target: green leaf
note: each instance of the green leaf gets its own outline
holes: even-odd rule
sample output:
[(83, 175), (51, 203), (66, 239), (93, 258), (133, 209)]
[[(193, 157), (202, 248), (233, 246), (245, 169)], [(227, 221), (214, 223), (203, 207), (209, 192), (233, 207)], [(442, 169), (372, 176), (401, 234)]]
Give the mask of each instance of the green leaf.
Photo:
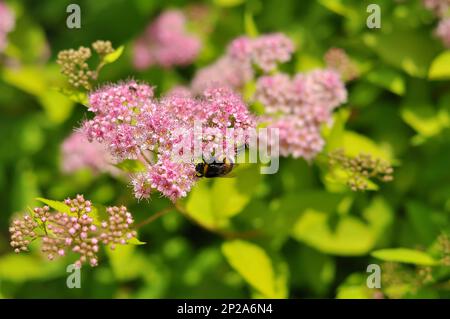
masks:
[(70, 211), (70, 207), (64, 203), (59, 201), (51, 200), (39, 197), (35, 199), (45, 204), (59, 212), (66, 213), (69, 215), (73, 215), (74, 214)]
[(398, 95), (403, 95), (405, 92), (405, 81), (402, 75), (398, 72), (394, 70), (387, 68), (377, 68), (368, 73), (366, 77), (367, 77), (368, 81), (372, 83), (380, 86), (387, 89), (392, 92)]
[(319, 0), (318, 2), (326, 8), (331, 11), (337, 14), (344, 16), (348, 18), (353, 18), (358, 16), (358, 12), (353, 8), (349, 5), (345, 3), (345, 0)]
[(126, 242), (129, 244), (134, 245), (144, 245), (147, 243), (145, 242), (140, 241), (138, 238), (132, 237), (134, 238), (132, 238)]
[(246, 1), (244, 0), (214, 0), (214, 4), (218, 5), (216, 6), (227, 7), (233, 7), (238, 6), (244, 3)]
[(343, 108), (333, 114), (333, 123), (332, 127), (325, 126), (323, 130), (323, 134), (326, 141), (326, 149), (328, 152), (342, 147), (342, 141), (345, 130), (345, 125), (350, 115), (350, 110)]
[(86, 93), (84, 92), (66, 88), (54, 88), (54, 89), (70, 99), (72, 101), (83, 105), (86, 106), (88, 105), (88, 97)]
[(236, 169), (236, 177), (230, 178), (203, 179), (196, 183), (187, 200), (186, 209), (189, 215), (202, 225), (213, 228), (223, 228), (228, 226), (230, 218), (240, 213), (248, 203), (255, 190), (252, 186), (258, 183), (260, 177), (258, 165), (247, 165), (241, 164)]
[[(70, 211), (70, 207), (63, 202), (41, 198), (36, 198), (36, 200), (41, 202), (45, 204), (59, 212), (65, 213), (72, 216), (76, 216), (76, 213), (74, 213)], [(101, 220), (100, 219), (99, 211), (98, 210), (95, 206), (91, 206), (91, 212), (89, 212), (89, 216), (93, 219), (93, 223), (96, 225), (100, 225)]]
[(334, 258), (307, 246), (302, 245), (289, 254), (289, 262), (292, 270), (294, 269), (291, 274), (291, 285), (300, 286), (299, 289), (304, 288), (312, 291), (318, 296), (324, 295), (327, 291), (335, 278), (336, 268)]
[(428, 77), (429, 79), (434, 80), (443, 80), (450, 79), (450, 50), (448, 50), (438, 55), (433, 61), (429, 70)]
[(433, 243), (434, 240), (438, 237), (439, 233), (438, 227), (434, 224), (433, 219), (433, 210), (419, 201), (408, 201), (406, 204), (406, 211), (409, 223), (410, 223), (413, 230), (417, 237), (423, 244), (427, 246)]
[(27, 281), (48, 279), (57, 277), (61, 275), (62, 265), (60, 261), (55, 261), (50, 263), (36, 256), (30, 255), (25, 255), (10, 254), (0, 257), (0, 281), (9, 281), (18, 283)]
[(136, 252), (136, 245), (117, 245), (114, 250), (109, 249), (111, 248), (106, 248), (106, 252), (109, 258), (110, 263), (115, 276), (119, 280), (123, 281), (130, 280), (134, 279), (138, 277), (145, 271), (146, 265), (146, 261), (141, 255)]
[(119, 59), (122, 54), (124, 50), (124, 46), (122, 45), (113, 52), (108, 54), (103, 58), (103, 62), (107, 64), (113, 63), (114, 62), (118, 59)]
[(54, 90), (48, 89), (38, 97), (39, 102), (43, 107), (49, 120), (56, 124), (60, 124), (64, 122), (71, 114), (74, 105), (73, 100), (69, 100), (60, 93)]
[(401, 116), (403, 120), (422, 136), (426, 138), (432, 137), (437, 135), (441, 133), (444, 129), (450, 126), (450, 117), (446, 109), (441, 109), (436, 112), (432, 106), (420, 104), (421, 105), (407, 105), (401, 108)]
[(344, 131), (341, 147), (345, 150), (345, 154), (349, 156), (356, 156), (362, 153), (371, 155), (376, 158), (385, 159), (383, 160), (391, 161), (392, 159), (390, 152), (386, 149), (382, 148), (369, 138), (365, 136), (352, 131)]
[(401, 69), (411, 76), (423, 78), (427, 77), (428, 73), (428, 69), (436, 53), (439, 52), (439, 48), (429, 35), (427, 29), (424, 32), (415, 30), (415, 32), (399, 30), (389, 33), (366, 33), (363, 37), (365, 44), (378, 54), (385, 62), (397, 68)]
[(230, 265), (254, 288), (267, 298), (277, 298), (276, 283), (276, 277), (273, 264), (268, 254), (262, 248), (255, 244), (246, 241), (238, 240), (234, 240), (223, 243), (222, 247), (222, 251)]
[(25, 209), (28, 205), (33, 205), (37, 202), (32, 201), (35, 197), (40, 195), (39, 192), (38, 177), (35, 172), (31, 169), (30, 164), (26, 158), (21, 160), (17, 160), (15, 164), (16, 165), (12, 181), (10, 197), (11, 205), (12, 205), (11, 209), (14, 211), (21, 211)]
[(44, 77), (43, 78), (44, 69), (40, 67), (22, 66), (23, 67), (12, 69), (14, 68), (3, 68), (3, 80), (8, 83), (32, 95), (36, 95), (37, 96), (45, 92), (46, 88), (46, 81)]
[(142, 172), (146, 170), (145, 166), (142, 162), (138, 160), (127, 159), (117, 164), (115, 164), (115, 166), (124, 171), (130, 173)]
[(363, 211), (363, 215), (365, 219), (369, 222), (370, 226), (376, 234), (378, 239), (384, 240), (388, 239), (386, 235), (389, 228), (394, 222), (394, 213), (392, 208), (386, 200), (381, 196), (376, 196), (370, 203)]
[(245, 31), (247, 36), (252, 37), (257, 37), (259, 33), (256, 25), (253, 18), (253, 14), (249, 11), (247, 10), (244, 14), (244, 25)]
[(339, 217), (334, 225), (329, 219), (329, 214), (309, 209), (296, 222), (291, 235), (296, 239), (304, 243), (313, 247), (322, 252), (329, 254), (345, 256), (352, 256), (363, 255), (369, 252), (373, 247), (375, 243), (375, 237), (373, 231), (362, 221), (352, 216), (347, 216)]
[(430, 266), (438, 265), (438, 261), (426, 253), (421, 251), (404, 248), (394, 248), (392, 249), (382, 249), (374, 251), (370, 254), (374, 257), (384, 261), (393, 262), (408, 263), (417, 265)]
[(369, 299), (373, 298), (373, 289), (369, 289), (366, 282), (367, 278), (367, 274), (353, 273), (345, 279), (343, 283), (338, 286), (337, 290), (337, 294), (336, 299)]

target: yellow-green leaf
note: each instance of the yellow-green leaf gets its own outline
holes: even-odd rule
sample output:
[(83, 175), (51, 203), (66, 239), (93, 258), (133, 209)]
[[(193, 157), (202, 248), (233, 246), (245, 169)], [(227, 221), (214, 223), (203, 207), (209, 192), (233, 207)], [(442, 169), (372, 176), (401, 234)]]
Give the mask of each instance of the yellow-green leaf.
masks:
[(126, 242), (129, 244), (134, 245), (144, 245), (147, 243), (145, 242), (140, 241), (138, 238), (132, 237), (134, 238), (132, 238)]
[(246, 1), (244, 0), (214, 0), (214, 2), (217, 6), (226, 7), (233, 7), (238, 6), (244, 3)]
[(222, 246), (222, 251), (229, 263), (245, 280), (250, 285), (266, 297), (271, 298), (276, 298), (276, 277), (271, 259), (265, 251), (257, 245), (246, 241), (238, 240), (233, 241), (225, 242)]
[(398, 95), (403, 95), (405, 92), (405, 81), (402, 75), (398, 72), (394, 70), (387, 68), (383, 68), (381, 69), (375, 69), (369, 72), (367, 76), (368, 81), (372, 83), (380, 86), (387, 89), (392, 92)]
[(421, 251), (411, 249), (403, 248), (394, 248), (392, 249), (383, 249), (377, 250), (371, 253), (372, 256), (381, 260), (385, 261), (394, 262), (407, 263), (419, 265), (430, 266), (437, 265), (438, 261), (426, 253)]
[(388, 150), (383, 148), (367, 137), (352, 131), (345, 131), (343, 135), (342, 145), (341, 146), (345, 151), (346, 155), (351, 156), (356, 156), (362, 153), (371, 155), (376, 158), (385, 159), (383, 160), (391, 161), (391, 155)]
[(115, 165), (115, 166), (124, 171), (129, 173), (133, 173), (145, 171), (145, 166), (141, 161), (137, 160), (136, 160), (127, 159), (123, 161)]
[(246, 34), (250, 37), (254, 37), (258, 36), (259, 33), (256, 25), (254, 21), (253, 16), (250, 11), (246, 11), (244, 15), (244, 25)]
[(434, 80), (441, 80), (450, 79), (450, 50), (449, 50), (442, 53), (436, 57), (433, 61), (429, 70), (428, 77), (429, 79)]
[(375, 237), (373, 231), (362, 221), (352, 216), (346, 216), (340, 217), (335, 224), (331, 224), (327, 213), (325, 213), (309, 209), (298, 219), (293, 228), (292, 235), (294, 238), (311, 246), (322, 252), (335, 255), (350, 256), (363, 255), (369, 252), (373, 247), (375, 243)]
[(122, 54), (124, 50), (124, 46), (122, 45), (113, 52), (108, 54), (103, 58), (103, 62), (108, 64), (111, 63), (115, 62), (118, 58), (119, 59)]
[(70, 207), (64, 203), (59, 201), (51, 200), (43, 198), (37, 198), (35, 199), (45, 204), (59, 212), (70, 214), (72, 214), (70, 210)]
[(436, 111), (431, 106), (427, 105), (419, 105), (417, 106), (406, 106), (401, 109), (401, 116), (403, 120), (422, 136), (428, 138), (437, 135), (442, 132), (442, 130), (450, 126), (450, 117), (447, 110), (443, 109)]

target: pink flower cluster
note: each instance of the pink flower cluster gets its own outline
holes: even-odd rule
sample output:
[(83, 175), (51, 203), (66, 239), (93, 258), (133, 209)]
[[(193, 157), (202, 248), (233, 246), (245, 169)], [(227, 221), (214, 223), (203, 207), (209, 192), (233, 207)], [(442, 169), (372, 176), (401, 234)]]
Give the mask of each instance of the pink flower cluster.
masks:
[[(197, 142), (200, 146), (203, 156), (217, 155), (216, 149), (222, 149), (223, 145), (218, 146), (225, 140), (218, 138), (226, 135), (227, 128), (244, 129), (255, 126), (254, 119), (249, 113), (246, 105), (238, 95), (226, 88), (213, 88), (206, 90), (196, 99), (184, 90), (174, 91), (160, 100), (153, 98), (153, 90), (150, 86), (133, 81), (104, 87), (90, 94), (89, 99), (90, 111), (95, 112), (95, 117), (85, 122), (82, 128), (89, 138), (105, 145), (116, 161), (127, 159), (138, 159), (145, 163), (147, 171), (131, 176), (136, 198), (148, 198), (153, 189), (174, 201), (188, 193), (196, 179), (194, 158), (174, 160), (173, 155), (181, 157), (188, 151), (193, 153)], [(205, 131), (200, 136), (201, 140), (196, 142), (195, 125), (200, 125)]]
[(261, 117), (260, 121), (266, 123), (271, 128), (278, 128), (280, 139), (280, 154), (284, 156), (302, 157), (309, 160), (322, 150), (324, 142), (320, 134), (320, 126), (331, 120), (331, 113), (335, 108), (347, 100), (347, 92), (339, 74), (335, 70), (313, 70), (306, 74), (298, 74), (291, 79), (287, 74), (279, 73), (272, 76), (262, 76), (257, 81), (254, 100), (263, 104), (265, 108), (265, 115)]
[(426, 8), (431, 11), (440, 19), (437, 27), (435, 31), (436, 36), (440, 38), (442, 42), (446, 47), (450, 48), (450, 0), (423, 0), (423, 3)]
[(291, 40), (282, 33), (274, 33), (272, 34), (267, 34), (256, 38), (240, 37), (231, 42), (228, 48), (228, 54), (233, 58), (243, 61), (248, 61), (257, 66), (265, 72), (269, 72), (275, 69), (278, 63), (283, 63), (289, 61), (294, 50), (294, 46)]
[(127, 244), (128, 240), (136, 237), (136, 232), (130, 229), (133, 222), (132, 216), (125, 207), (107, 207), (108, 219), (99, 223), (94, 219), (93, 212), (94, 208), (89, 200), (85, 200), (82, 195), (78, 195), (73, 199), (67, 199), (63, 202), (67, 207), (64, 212), (56, 211), (52, 212), (48, 206), (34, 208), (31, 214), (19, 219), (14, 220), (9, 230), (11, 234), (11, 245), (17, 253), (28, 250), (29, 243), (38, 238), (42, 238), (42, 252), (51, 260), (58, 256), (65, 256), (69, 251), (78, 254), (79, 258), (74, 264), (80, 268), (83, 263), (88, 263), (92, 266), (97, 266), (98, 258), (99, 244), (110, 245), (110, 249), (114, 249), (116, 244)]
[[(255, 73), (253, 67), (255, 66), (264, 74), (256, 79), (256, 89), (252, 101), (260, 103), (265, 107), (265, 114), (258, 120), (269, 128), (279, 128), (280, 153), (284, 156), (302, 157), (309, 160), (322, 150), (324, 143), (320, 133), (320, 126), (331, 120), (331, 113), (338, 106), (347, 100), (347, 92), (341, 78), (340, 72), (343, 72), (347, 80), (356, 77), (355, 67), (343, 51), (332, 51), (327, 56), (332, 67), (324, 70), (316, 70), (306, 74), (298, 74), (293, 77), (280, 72), (274, 73), (278, 64), (289, 61), (294, 50), (294, 46), (291, 40), (281, 33), (261, 35), (256, 38), (240, 37), (231, 42), (225, 55), (220, 58), (213, 64), (197, 72), (191, 84), (192, 92), (197, 93), (208, 87), (213, 87), (219, 85), (229, 87), (233, 89), (242, 89), (248, 82), (253, 81)], [(278, 142), (269, 136), (268, 144)]]
[(191, 86), (193, 91), (197, 93), (202, 91), (206, 88), (213, 86), (224, 86), (236, 89), (240, 89), (248, 82), (253, 79), (254, 73), (253, 66), (256, 66), (264, 72), (269, 72), (274, 70), (278, 63), (289, 61), (294, 50), (294, 46), (291, 40), (281, 33), (266, 34), (256, 38), (250, 38), (243, 36), (232, 41), (228, 47), (226, 54), (221, 57), (214, 63), (198, 71), (193, 80)]
[(75, 131), (65, 139), (61, 147), (62, 167), (62, 171), (66, 173), (72, 173), (84, 168), (89, 168), (95, 173), (103, 172), (116, 173), (115, 167), (111, 165), (112, 161), (111, 156), (104, 145), (96, 141), (89, 143), (87, 136), (82, 131)]
[(325, 54), (324, 59), (326, 64), (328, 68), (333, 69), (341, 74), (341, 78), (345, 81), (350, 81), (356, 79), (359, 75), (359, 71), (357, 66), (350, 58), (344, 50), (339, 48), (330, 48)]
[(15, 25), (15, 18), (13, 13), (6, 5), (6, 4), (0, 1), (0, 52), (2, 52), (5, 48), (7, 44), (7, 34), (11, 31), (12, 31)]
[(436, 29), (436, 34), (441, 40), (446, 47), (450, 48), (450, 18), (446, 18), (440, 20), (438, 25)]
[(439, 17), (443, 17), (449, 14), (450, 4), (450, 0), (423, 0), (423, 3), (426, 8), (431, 11), (437, 16)]
[(133, 62), (136, 68), (140, 70), (145, 69), (153, 65), (159, 65), (166, 68), (179, 65), (188, 65), (196, 58), (201, 48), (201, 43), (199, 38), (191, 34), (186, 31), (186, 20), (184, 15), (181, 11), (175, 10), (169, 10), (162, 13), (154, 22), (149, 25), (145, 31), (134, 43)]

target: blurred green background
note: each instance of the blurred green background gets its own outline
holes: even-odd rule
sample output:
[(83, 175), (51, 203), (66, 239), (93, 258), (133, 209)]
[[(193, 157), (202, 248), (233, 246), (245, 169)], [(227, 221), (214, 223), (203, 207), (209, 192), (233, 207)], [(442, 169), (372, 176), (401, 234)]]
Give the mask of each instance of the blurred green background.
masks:
[[(8, 36), (10, 44), (0, 62), (0, 200), (0, 296), (6, 298), (231, 298), (258, 297), (293, 298), (412, 298), (450, 298), (450, 271), (448, 266), (428, 261), (445, 257), (445, 233), (449, 231), (450, 197), (450, 117), (450, 61), (442, 44), (433, 34), (437, 19), (417, 1), (377, 1), (382, 10), (382, 28), (371, 30), (366, 27), (368, 1), (322, 0), (318, 1), (236, 0), (186, 1), (112, 0), (82, 1), (31, 1), (5, 1), (16, 12), (16, 27)], [(102, 70), (100, 82), (111, 82), (129, 77), (150, 82), (161, 94), (175, 85), (188, 83), (196, 70), (222, 55), (229, 40), (250, 31), (255, 24), (260, 33), (283, 32), (292, 38), (298, 49), (291, 62), (282, 67), (295, 73), (323, 66), (323, 55), (331, 47), (344, 48), (361, 70), (360, 78), (348, 84), (349, 102), (338, 110), (334, 132), (328, 141), (360, 151), (368, 150), (391, 161), (395, 167), (394, 182), (380, 185), (377, 191), (353, 192), (328, 180), (326, 167), (283, 157), (278, 174), (263, 176), (249, 168), (234, 179), (200, 182), (185, 201), (193, 221), (174, 211), (141, 229), (138, 237), (147, 245), (125, 247), (113, 253), (102, 253), (100, 267), (83, 267), (81, 289), (67, 289), (66, 284), (68, 258), (49, 263), (37, 250), (15, 256), (9, 245), (8, 225), (13, 215), (37, 205), (35, 198), (39, 196), (58, 200), (81, 193), (94, 202), (104, 205), (126, 205), (139, 222), (170, 205), (168, 200), (155, 196), (149, 201), (136, 202), (127, 183), (105, 174), (97, 175), (86, 169), (69, 175), (61, 173), (61, 143), (86, 116), (86, 109), (51, 89), (64, 81), (55, 62), (59, 50), (86, 46), (98, 39), (111, 40), (115, 47), (125, 45), (125, 53), (117, 62)], [(189, 27), (203, 38), (203, 48), (196, 62), (188, 67), (163, 70), (155, 66), (141, 73), (134, 70), (131, 61), (132, 42), (159, 13), (172, 7), (188, 11), (202, 8), (201, 21), (192, 21)], [(81, 5), (82, 29), (69, 29), (65, 26), (66, 8), (71, 2)], [(383, 278), (381, 290), (366, 287), (367, 264), (382, 264)], [(400, 247), (420, 251), (426, 256), (411, 256), (411, 252), (371, 255), (374, 250)], [(242, 235), (257, 230), (257, 235)]]

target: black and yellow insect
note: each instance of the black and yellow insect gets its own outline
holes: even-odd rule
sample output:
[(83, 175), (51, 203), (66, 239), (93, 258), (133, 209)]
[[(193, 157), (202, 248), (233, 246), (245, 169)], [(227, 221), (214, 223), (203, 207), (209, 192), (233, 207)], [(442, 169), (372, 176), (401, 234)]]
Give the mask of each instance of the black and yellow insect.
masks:
[(196, 169), (196, 173), (198, 177), (212, 178), (217, 177), (223, 177), (229, 174), (232, 170), (235, 164), (225, 158), (222, 162), (213, 161), (210, 163), (208, 163), (204, 161), (200, 163), (197, 164), (195, 168)]

